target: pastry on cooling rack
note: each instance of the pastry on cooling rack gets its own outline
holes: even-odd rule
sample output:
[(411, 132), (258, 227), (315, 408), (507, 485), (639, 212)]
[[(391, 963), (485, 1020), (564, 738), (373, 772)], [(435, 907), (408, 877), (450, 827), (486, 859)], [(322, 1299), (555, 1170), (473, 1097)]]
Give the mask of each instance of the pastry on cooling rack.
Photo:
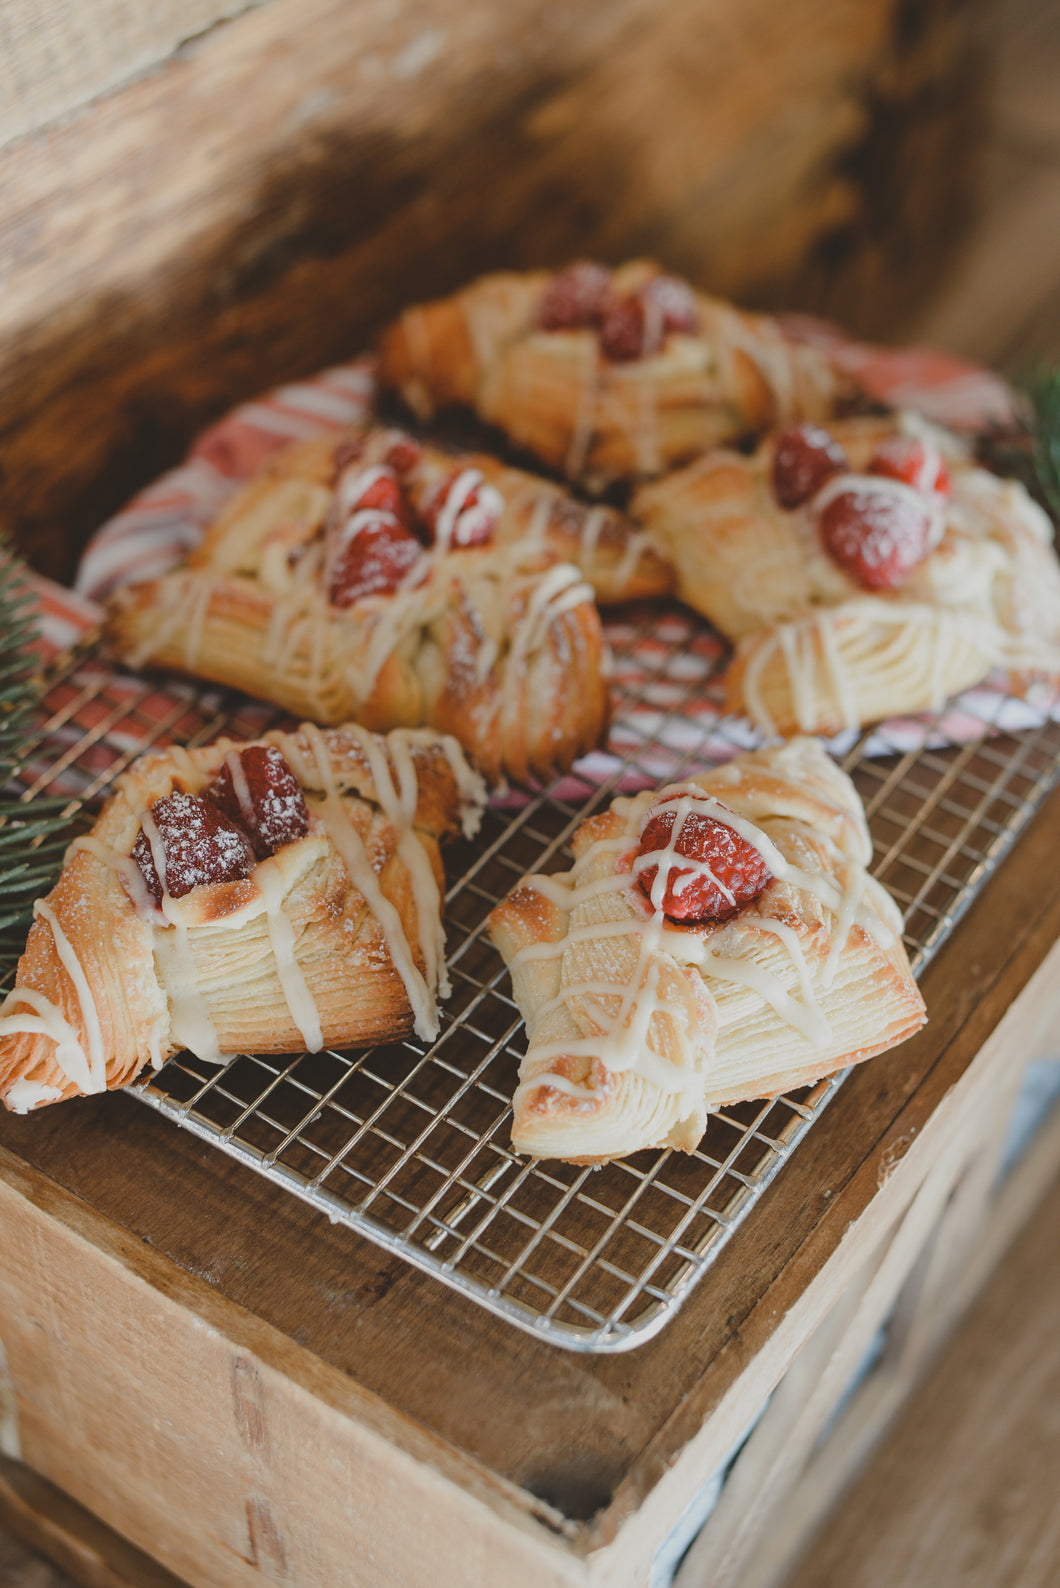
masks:
[(236, 1052), (293, 1052), (437, 1034), (436, 996), (447, 996), (439, 841), (477, 827), (486, 790), (453, 739), (424, 730), (396, 730), (384, 738), (349, 724), (326, 732), (308, 723), (295, 733), (271, 732), (259, 741), (151, 753), (122, 775), (90, 833), (73, 841), (55, 889), (39, 902), (13, 990), (0, 1008), (0, 1099), (14, 1112), (123, 1085), (184, 1047), (211, 1062)]
[(591, 586), (556, 551), (576, 542), (603, 582), (623, 579), (636, 589), (640, 568), (663, 569), (611, 514), (599, 522), (522, 473), (498, 470), (494, 485), (474, 459), (428, 452), (402, 432), (375, 430), (291, 448), (237, 493), (181, 567), (160, 579), (119, 589), (111, 599), (105, 635), (112, 650), (134, 669), (151, 662), (238, 687), (323, 724), (355, 720), (376, 730), (423, 725), (454, 734), (490, 780), (547, 778), (600, 741), (609, 717), (605, 645)]
[(679, 595), (737, 645), (727, 680), (729, 710), (744, 710), (764, 733), (834, 732), (894, 715), (939, 708), (946, 698), (980, 681), (994, 668), (1006, 669), (1013, 692), (1024, 694), (1035, 681), (1060, 681), (1060, 574), (1048, 520), (1019, 483), (1000, 479), (975, 464), (961, 441), (908, 415), (789, 426), (770, 437), (752, 457), (717, 451), (636, 492), (633, 509), (676, 564)]
[(635, 261), (614, 269), (581, 260), (556, 273), (501, 273), (484, 276), (451, 297), (408, 309), (382, 336), (379, 375), (423, 417), (452, 404), (467, 407), (554, 469), (596, 487), (615, 480), (653, 475), (709, 446), (789, 420), (828, 416), (841, 394), (841, 379), (823, 353), (788, 339), (776, 321), (700, 294), (650, 261)]
[(695, 1150), (710, 1110), (739, 1100), (780, 1095), (889, 1048), (917, 1031), (926, 1016), (901, 940), (902, 923), (892, 899), (866, 871), (872, 847), (857, 792), (815, 740), (798, 738), (783, 746), (748, 753), (713, 771), (655, 791), (616, 799), (606, 813), (585, 820), (573, 838), (574, 866), (564, 875), (527, 877), (492, 913), (490, 931), (510, 970), (516, 999), (527, 1023), (527, 1048), (514, 1101), (513, 1145), (519, 1152), (574, 1161), (603, 1161), (652, 1146)]

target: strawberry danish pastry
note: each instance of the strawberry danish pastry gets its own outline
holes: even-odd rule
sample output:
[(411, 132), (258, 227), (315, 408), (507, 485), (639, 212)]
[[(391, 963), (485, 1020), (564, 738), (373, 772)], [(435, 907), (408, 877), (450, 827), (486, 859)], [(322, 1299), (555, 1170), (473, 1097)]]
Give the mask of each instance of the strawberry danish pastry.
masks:
[(467, 407), (552, 468), (595, 489), (614, 481), (657, 474), (710, 446), (791, 420), (829, 416), (843, 392), (843, 380), (821, 352), (790, 340), (770, 316), (744, 314), (727, 303), (705, 296), (649, 261), (635, 261), (614, 269), (581, 260), (556, 273), (498, 274), (484, 276), (449, 298), (410, 308), (382, 335), (379, 377), (423, 417), (452, 404)]
[(295, 733), (272, 732), (259, 742), (150, 753), (121, 777), (90, 833), (73, 841), (56, 888), (38, 903), (14, 989), (0, 1008), (0, 1101), (15, 1112), (125, 1084), (184, 1047), (210, 1062), (237, 1052), (293, 1052), (437, 1034), (436, 997), (448, 994), (441, 909), (444, 882), (438, 847), (443, 838), (476, 829), (486, 791), (453, 739), (421, 730), (396, 730), (384, 739), (350, 725), (325, 732), (308, 724)]
[(894, 715), (936, 708), (998, 667), (1007, 671), (1012, 692), (1024, 694), (1037, 681), (1060, 682), (1060, 575), (1049, 521), (1019, 483), (1000, 479), (974, 463), (961, 441), (911, 415), (790, 426), (773, 434), (752, 457), (717, 451), (636, 493), (632, 509), (675, 562), (678, 594), (737, 645), (727, 682), (729, 709), (745, 711), (763, 733), (836, 732)]
[(591, 587), (561, 552), (580, 553), (602, 583), (632, 590), (670, 580), (668, 570), (614, 513), (598, 522), (558, 489), (516, 472), (425, 449), (403, 432), (378, 429), (288, 448), (233, 498), (182, 567), (157, 580), (120, 589), (112, 597), (105, 633), (112, 650), (134, 669), (151, 662), (238, 687), (325, 725), (353, 719), (375, 730), (424, 725), (454, 734), (491, 782), (547, 778), (599, 742), (607, 727), (606, 649)]
[(716, 770), (655, 791), (615, 800), (607, 812), (584, 822), (573, 838), (574, 866), (563, 875), (527, 877), (491, 915), (490, 932), (510, 969), (516, 1000), (526, 1020), (527, 1047), (514, 1100), (513, 1147), (534, 1156), (595, 1163), (650, 1148), (696, 1149), (711, 1109), (743, 1099), (778, 1095), (881, 1052), (916, 1032), (926, 1016), (901, 940), (902, 922), (893, 901), (865, 869), (872, 849), (857, 793), (815, 740), (800, 738), (780, 747), (745, 754)]

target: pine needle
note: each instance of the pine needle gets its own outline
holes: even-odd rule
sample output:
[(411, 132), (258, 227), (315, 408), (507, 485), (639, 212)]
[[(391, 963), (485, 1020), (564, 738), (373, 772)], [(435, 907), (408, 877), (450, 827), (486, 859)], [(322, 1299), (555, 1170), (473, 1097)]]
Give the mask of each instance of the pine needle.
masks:
[(39, 619), (37, 604), (26, 582), (24, 566), (8, 546), (0, 543), (0, 960), (7, 960), (19, 952), (32, 915), (32, 902), (48, 891), (57, 877), (69, 835), (68, 802), (59, 798), (21, 800), (17, 780), (23, 753), (22, 746), (33, 725), (43, 688), (30, 646), (37, 634)]

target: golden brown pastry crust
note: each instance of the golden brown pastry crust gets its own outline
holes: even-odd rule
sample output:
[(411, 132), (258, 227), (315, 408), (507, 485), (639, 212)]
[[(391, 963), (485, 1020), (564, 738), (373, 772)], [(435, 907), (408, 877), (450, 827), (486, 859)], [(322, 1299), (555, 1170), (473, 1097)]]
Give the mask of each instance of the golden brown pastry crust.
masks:
[[(421, 417), (449, 405), (467, 406), (553, 469), (597, 488), (608, 482), (657, 474), (707, 447), (796, 418), (826, 418), (845, 394), (844, 383), (821, 352), (788, 339), (774, 319), (744, 313), (719, 300), (695, 293), (699, 322), (696, 333), (669, 333), (657, 354), (623, 363), (603, 357), (595, 329), (541, 330), (536, 319), (551, 273), (526, 273), (499, 273), (482, 277), (449, 298), (409, 308), (383, 335), (380, 346), (380, 380), (400, 393)], [(660, 271), (651, 261), (631, 261), (614, 272), (615, 292), (629, 294)]]
[(58, 884), (38, 905), (12, 993), (0, 1014), (0, 1100), (19, 1112), (54, 1100), (125, 1085), (149, 1063), (158, 1064), (187, 1044), (206, 1057), (239, 1052), (296, 1052), (308, 1046), (363, 1046), (436, 1026), (435, 996), (447, 990), (440, 915), (444, 881), (438, 843), (477, 824), (485, 790), (453, 741), (421, 729), (380, 738), (352, 725), (323, 732), (309, 725), (295, 733), (272, 732), (254, 743), (278, 746), (303, 785), (311, 818), (307, 836), (282, 846), (245, 879), (198, 886), (162, 911), (122, 876), (147, 809), (176, 790), (197, 795), (212, 781), (234, 744), (229, 739), (189, 752), (177, 748), (144, 756), (120, 779), (88, 836), (71, 845)]
[[(952, 486), (940, 541), (897, 590), (867, 592), (824, 551), (809, 509), (785, 510), (777, 504), (770, 483), (773, 441), (768, 439), (750, 459), (733, 452), (714, 452), (636, 493), (632, 509), (675, 563), (678, 595), (738, 646), (726, 680), (728, 710), (747, 712), (762, 731), (831, 733), (892, 715), (939, 708), (946, 698), (978, 682), (996, 666), (1006, 669), (1012, 690), (1023, 694), (1035, 680), (1060, 680), (1060, 575), (1048, 521), (1019, 484), (1000, 480), (972, 463), (962, 442), (933, 428), (929, 433), (945, 459)], [(853, 471), (864, 470), (878, 443), (919, 425), (912, 415), (831, 422), (828, 432), (843, 444)]]
[(573, 1161), (601, 1161), (653, 1146), (693, 1150), (704, 1132), (708, 1110), (747, 1098), (778, 1095), (878, 1053), (913, 1034), (925, 1016), (902, 944), (900, 919), (891, 900), (863, 868), (872, 851), (856, 791), (814, 740), (798, 739), (782, 747), (754, 752), (688, 782), (758, 828), (778, 850), (785, 876), (775, 875), (759, 898), (725, 922), (682, 927), (656, 914), (630, 872), (642, 824), (658, 793), (616, 800), (607, 813), (584, 822), (574, 839), (575, 868), (562, 878), (528, 878), (491, 914), (490, 932), (511, 971), (516, 1000), (526, 1019), (528, 1046), (514, 1103), (513, 1144), (518, 1151)]
[[(507, 527), (487, 546), (427, 552), (417, 581), (391, 595), (368, 595), (342, 609), (329, 603), (324, 586), (323, 527), (331, 502), (337, 438), (285, 450), (231, 501), (181, 568), (157, 580), (120, 589), (112, 597), (104, 633), (111, 650), (134, 668), (153, 663), (243, 689), (322, 724), (356, 720), (375, 730), (424, 725), (455, 735), (490, 781), (547, 779), (601, 741), (609, 719), (605, 642), (591, 593), (571, 564), (557, 561), (557, 543), (578, 539), (560, 524), (536, 540), (521, 532), (538, 490), (531, 477), (488, 462), (481, 472), (525, 496), (506, 508)], [(609, 516), (595, 528), (599, 577), (631, 593), (670, 577), (664, 565)], [(428, 451), (422, 466), (422, 490), (473, 460)]]

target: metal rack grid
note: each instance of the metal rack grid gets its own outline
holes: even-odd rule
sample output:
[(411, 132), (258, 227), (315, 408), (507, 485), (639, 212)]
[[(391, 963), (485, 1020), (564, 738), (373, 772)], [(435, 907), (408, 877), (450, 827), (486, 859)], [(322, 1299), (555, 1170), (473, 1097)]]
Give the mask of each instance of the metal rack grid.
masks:
[[(240, 1056), (223, 1070), (182, 1053), (131, 1089), (135, 1096), (311, 1204), (515, 1324), (556, 1345), (593, 1352), (625, 1350), (650, 1338), (671, 1318), (839, 1087), (842, 1075), (777, 1099), (738, 1105), (715, 1114), (696, 1153), (648, 1152), (596, 1169), (522, 1159), (510, 1151), (508, 1124), (521, 1047), (521, 1023), (501, 960), (483, 933), (487, 913), (524, 873), (566, 866), (573, 829), (620, 787), (646, 786), (711, 764), (747, 744), (747, 725), (702, 715), (716, 688), (719, 652), (709, 632), (690, 615), (643, 607), (610, 626), (617, 653), (616, 725), (623, 755), (599, 758), (552, 789), (491, 806), (478, 838), (447, 851), (447, 924), (453, 992), (438, 1040), (428, 1048), (413, 1040), (356, 1054)], [(925, 966), (1059, 776), (1060, 725), (1043, 712), (1017, 736), (1003, 731), (1016, 705), (1001, 694), (988, 695), (967, 743), (947, 742), (946, 718), (902, 722), (893, 742), (882, 729), (833, 747), (864, 799), (875, 844), (874, 872), (900, 903), (913, 970)], [(25, 750), (26, 799), (58, 790), (70, 795), (70, 813), (93, 811), (120, 770), (152, 743), (202, 743), (222, 732), (253, 737), (280, 720), (269, 708), (223, 691), (118, 674), (91, 652), (74, 659), (53, 678), (37, 738)], [(704, 725), (689, 735), (690, 714)]]

